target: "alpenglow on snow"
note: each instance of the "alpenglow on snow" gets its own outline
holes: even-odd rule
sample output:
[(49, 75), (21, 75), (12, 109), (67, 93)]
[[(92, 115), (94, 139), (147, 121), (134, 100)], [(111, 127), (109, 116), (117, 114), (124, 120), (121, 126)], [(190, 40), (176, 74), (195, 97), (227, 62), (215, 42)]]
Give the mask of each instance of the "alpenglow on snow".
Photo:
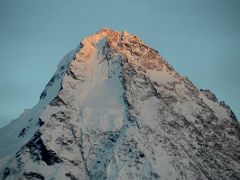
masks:
[(59, 64), (56, 72), (50, 80), (41, 95), (38, 103), (31, 110), (25, 110), (21, 116), (5, 127), (0, 129), (0, 179), (7, 180), (23, 179), (58, 180), (64, 179), (75, 180), (95, 180), (160, 179), (164, 180), (227, 179), (240, 179), (240, 125), (230, 107), (223, 102), (219, 102), (214, 94), (208, 90), (200, 90), (187, 78), (182, 76), (167, 63), (156, 50), (146, 45), (138, 36), (132, 35), (127, 32), (116, 32), (110, 29), (103, 29), (95, 34), (84, 38), (78, 47), (66, 55)]

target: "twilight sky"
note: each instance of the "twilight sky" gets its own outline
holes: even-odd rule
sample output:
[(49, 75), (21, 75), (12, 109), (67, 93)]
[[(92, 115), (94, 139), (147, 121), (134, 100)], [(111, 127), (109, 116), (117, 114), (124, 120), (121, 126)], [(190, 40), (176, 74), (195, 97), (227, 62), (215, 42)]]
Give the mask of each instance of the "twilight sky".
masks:
[(231, 106), (236, 115), (240, 118), (240, 16), (240, 0), (234, 0), (150, 0), (94, 0), (83, 1), (79, 0), (37, 0), (0, 0), (0, 127), (9, 123), (12, 119), (16, 118), (26, 109), (32, 108), (38, 101), (40, 94), (55, 71), (58, 63), (67, 52), (76, 47), (83, 37), (94, 33), (103, 27), (109, 27), (119, 31), (127, 30), (131, 33), (139, 35), (147, 44), (158, 50), (163, 57), (181, 74), (188, 77), (198, 88), (209, 89), (213, 91), (219, 99), (224, 101)]

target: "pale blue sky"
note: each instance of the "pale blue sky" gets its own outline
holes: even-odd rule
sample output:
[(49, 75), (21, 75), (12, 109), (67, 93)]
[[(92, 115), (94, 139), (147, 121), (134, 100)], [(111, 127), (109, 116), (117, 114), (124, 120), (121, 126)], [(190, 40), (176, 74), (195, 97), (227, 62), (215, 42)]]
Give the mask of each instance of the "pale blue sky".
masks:
[(114, 0), (90, 0), (86, 1), (76, 0), (0, 0), (0, 127), (6, 124), (11, 120), (18, 117), (26, 108), (30, 108), (37, 103), (41, 92), (55, 71), (58, 63), (65, 53), (76, 47), (84, 36), (94, 33), (103, 27), (109, 27), (119, 31), (125, 30), (138, 35), (148, 44), (159, 51), (175, 69), (183, 75), (188, 77), (200, 88), (207, 88), (212, 90), (220, 100), (224, 100), (233, 110), (240, 117), (240, 35), (240, 0), (234, 0), (124, 0), (120, 1)]

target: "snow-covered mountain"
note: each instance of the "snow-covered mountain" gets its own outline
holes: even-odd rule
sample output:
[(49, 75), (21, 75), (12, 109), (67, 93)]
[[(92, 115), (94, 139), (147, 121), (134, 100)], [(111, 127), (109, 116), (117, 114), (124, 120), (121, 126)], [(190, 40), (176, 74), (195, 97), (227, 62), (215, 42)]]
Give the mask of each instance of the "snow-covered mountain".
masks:
[(230, 108), (223, 102), (219, 102), (213, 93), (208, 90), (200, 90), (192, 84), (190, 80), (178, 74), (160, 55), (157, 51), (148, 46), (137, 36), (124, 32), (116, 32), (110, 29), (103, 29), (94, 35), (84, 38), (78, 47), (64, 57), (53, 76), (42, 93), (39, 102), (30, 110), (25, 110), (23, 114), (7, 126), (0, 129), (0, 179), (40, 179), (52, 180), (69, 179), (73, 180), (104, 179), (161, 179), (165, 180), (184, 179), (240, 179), (240, 125)]

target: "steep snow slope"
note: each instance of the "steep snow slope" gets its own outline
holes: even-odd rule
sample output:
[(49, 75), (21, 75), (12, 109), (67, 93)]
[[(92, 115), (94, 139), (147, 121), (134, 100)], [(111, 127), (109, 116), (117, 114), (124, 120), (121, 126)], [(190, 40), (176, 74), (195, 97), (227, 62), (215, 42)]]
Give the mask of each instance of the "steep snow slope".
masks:
[(14, 120), (7, 126), (0, 129), (0, 158), (5, 157), (14, 153), (31, 138), (41, 124), (39, 120), (39, 116), (52, 99), (57, 96), (59, 90), (61, 85), (61, 83), (67, 67), (70, 62), (79, 48), (76, 49), (67, 54), (61, 61), (56, 72), (47, 85), (45, 89), (41, 95), (39, 103), (31, 109), (26, 109), (22, 115), (18, 119)]
[(28, 110), (19, 118), (6, 127), (0, 130), (0, 141), (1, 175), (3, 179), (139, 179), (240, 179), (240, 126), (230, 108), (222, 102), (218, 102), (216, 97), (208, 90), (199, 90), (188, 79), (181, 76), (161, 57), (157, 51), (147, 46), (138, 37), (125, 32), (115, 32), (109, 29), (103, 29), (97, 33), (84, 39), (77, 48), (66, 56), (59, 65), (55, 74), (46, 87), (42, 94), (39, 102), (32, 110)]

